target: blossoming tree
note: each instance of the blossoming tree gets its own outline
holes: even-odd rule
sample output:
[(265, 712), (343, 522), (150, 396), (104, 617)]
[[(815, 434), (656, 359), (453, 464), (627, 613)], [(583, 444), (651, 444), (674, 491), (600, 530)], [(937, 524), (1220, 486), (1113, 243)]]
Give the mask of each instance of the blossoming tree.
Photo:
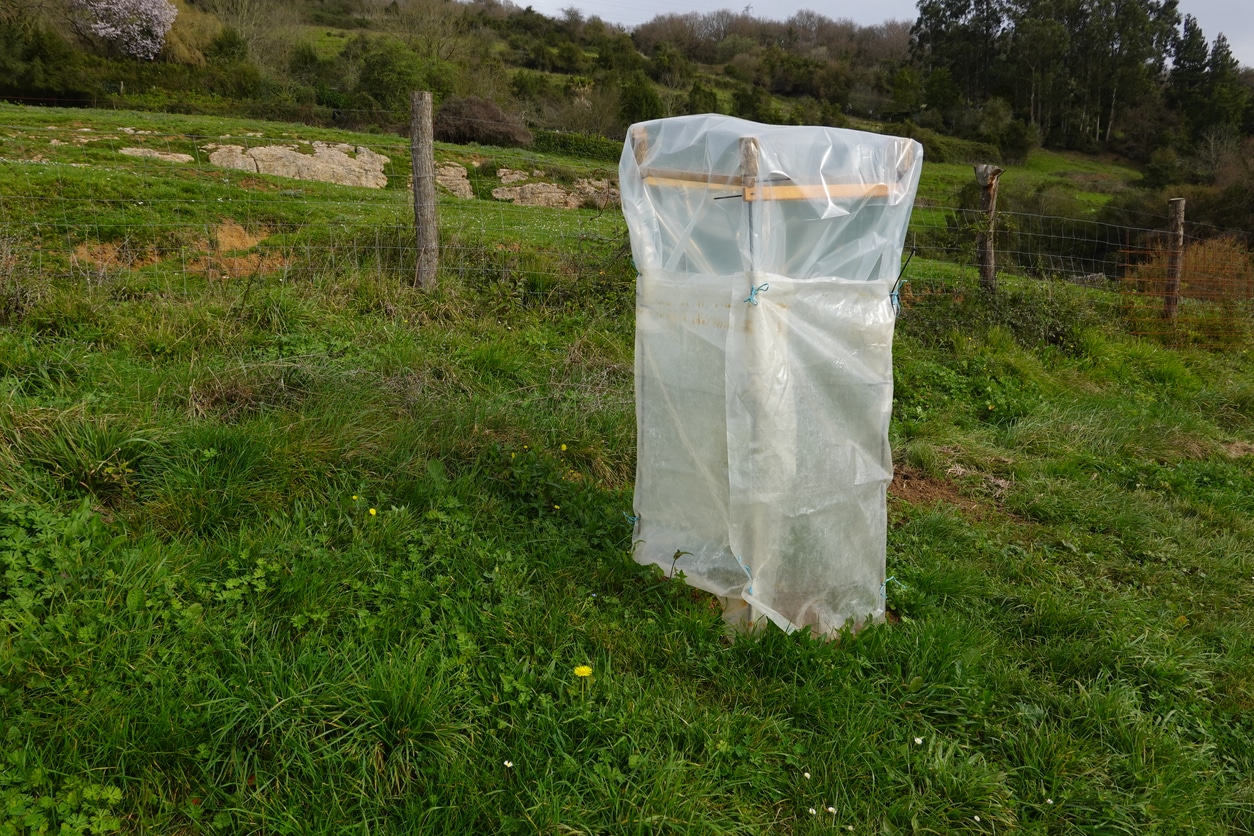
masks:
[(161, 50), (177, 15), (177, 9), (167, 0), (69, 0), (68, 6), (76, 29), (82, 33), (95, 37), (115, 47), (127, 55), (146, 60), (153, 60)]

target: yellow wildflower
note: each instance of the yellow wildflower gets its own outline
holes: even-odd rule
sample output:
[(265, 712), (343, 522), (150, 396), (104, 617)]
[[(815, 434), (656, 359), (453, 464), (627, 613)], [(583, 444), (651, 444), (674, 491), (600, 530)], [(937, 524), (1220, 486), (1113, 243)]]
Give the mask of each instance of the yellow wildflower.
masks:
[(374, 516), (377, 514), (377, 510), (374, 508), (370, 508), (368, 513), (372, 516)]
[(582, 665), (574, 667), (574, 672), (576, 676), (583, 678), (591, 676), (592, 672), (592, 668), (587, 665)]

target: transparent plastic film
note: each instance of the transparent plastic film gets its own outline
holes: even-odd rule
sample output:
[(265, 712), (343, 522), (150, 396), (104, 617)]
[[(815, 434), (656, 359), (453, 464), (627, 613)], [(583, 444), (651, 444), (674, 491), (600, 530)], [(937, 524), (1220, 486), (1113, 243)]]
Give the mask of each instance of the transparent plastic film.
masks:
[(808, 628), (823, 636), (882, 617), (886, 523), (886, 489), (892, 470), (887, 436), (892, 396), (891, 347), (895, 318), (890, 298), (921, 165), (921, 148), (910, 140), (832, 129), (765, 126), (726, 117), (700, 115), (633, 125), (623, 153), (619, 179), (639, 277), (637, 300), (636, 383), (639, 449), (635, 497), (637, 560), (655, 564), (722, 598), (731, 621), (771, 620), (785, 630)]

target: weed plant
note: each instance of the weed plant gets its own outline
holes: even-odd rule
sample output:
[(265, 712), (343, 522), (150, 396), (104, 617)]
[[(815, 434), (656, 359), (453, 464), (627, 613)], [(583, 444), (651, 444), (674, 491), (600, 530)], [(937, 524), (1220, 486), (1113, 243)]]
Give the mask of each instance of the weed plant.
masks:
[[(218, 279), (160, 264), (40, 276), (0, 332), (0, 833), (1157, 833), (1254, 832), (1254, 379), (1249, 349), (1168, 348), (1126, 337), (1100, 290), (1006, 279), (993, 302), (975, 292), (908, 296), (898, 327), (893, 438), (900, 477), (890, 496), (888, 622), (830, 641), (769, 629), (747, 636), (727, 632), (715, 601), (630, 560), (634, 448), (632, 274), (611, 218), (598, 216), (578, 258), (558, 259), (552, 228), (577, 222), (551, 211), (512, 209), (500, 227), (470, 224), (466, 208), (446, 214), (445, 239), (458, 241), (436, 291), (421, 293), (376, 267), (329, 259), (290, 270)], [(87, 168), (62, 187), (89, 191), (102, 174)], [(340, 211), (310, 186), (309, 213)], [(919, 284), (952, 266), (916, 261)]]

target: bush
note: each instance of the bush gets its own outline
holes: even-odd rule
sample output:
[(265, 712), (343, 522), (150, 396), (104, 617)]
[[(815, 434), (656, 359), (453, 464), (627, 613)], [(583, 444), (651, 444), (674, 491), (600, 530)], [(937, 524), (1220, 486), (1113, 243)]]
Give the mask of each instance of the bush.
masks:
[(539, 151), (617, 163), (622, 153), (623, 142), (589, 134), (543, 130), (537, 130), (534, 134), (534, 149)]
[(390, 117), (396, 119), (407, 119), (410, 111), (411, 93), (416, 90), (430, 90), (436, 102), (442, 101), (452, 88), (452, 65), (438, 59), (425, 60), (399, 42), (393, 41), (379, 41), (370, 44), (362, 59), (355, 92), (364, 103), (373, 102)]
[(915, 139), (923, 145), (925, 159), (933, 163), (968, 163), (975, 164), (1001, 162), (1001, 154), (998, 148), (987, 143), (944, 136), (926, 128), (922, 128), (910, 122), (885, 124), (881, 133)]
[(459, 144), (476, 143), (505, 147), (521, 147), (531, 145), (534, 138), (518, 117), (506, 113), (494, 102), (474, 97), (448, 99), (440, 108), (434, 120), (434, 135), (437, 140)]
[(637, 70), (624, 77), (620, 90), (620, 117), (625, 124), (632, 124), (662, 118), (665, 114), (661, 99), (643, 71)]

